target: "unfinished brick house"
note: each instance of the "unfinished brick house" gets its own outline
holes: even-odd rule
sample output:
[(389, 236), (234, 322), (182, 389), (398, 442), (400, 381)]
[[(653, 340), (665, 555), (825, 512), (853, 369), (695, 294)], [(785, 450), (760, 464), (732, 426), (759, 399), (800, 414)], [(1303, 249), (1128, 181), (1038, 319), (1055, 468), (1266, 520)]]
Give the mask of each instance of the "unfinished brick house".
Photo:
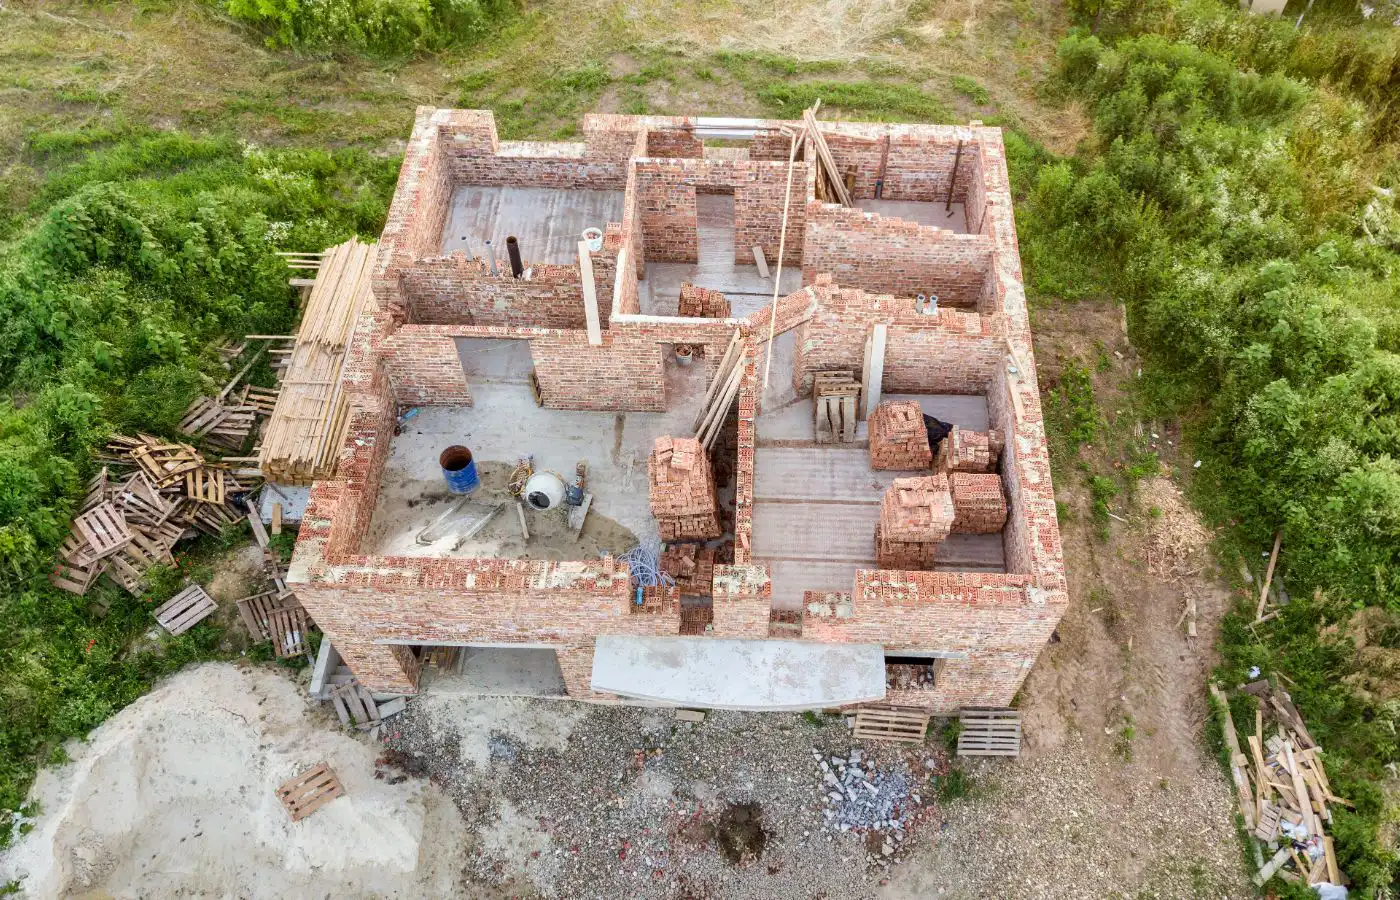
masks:
[[(500, 142), (490, 111), (419, 109), (373, 273), (376, 309), (359, 320), (338, 389), (351, 399), (351, 423), (335, 479), (315, 482), (287, 579), (348, 666), (369, 687), (396, 692), (455, 689), (752, 709), (801, 709), (880, 701), (946, 714), (968, 706), (1007, 706), (1066, 608), (1067, 594), (1001, 132), (992, 127), (821, 123), (822, 149), (800, 122), (588, 115), (578, 143)], [(582, 462), (589, 501), (581, 532), (568, 524), (569, 509), (522, 504), (521, 479), (533, 471), (573, 483)], [(449, 492), (437, 462), (449, 445), (470, 447), (483, 486), (464, 500)], [(660, 563), (673, 576), (650, 585), (618, 557), (638, 542), (656, 548), (670, 537)], [(954, 428), (934, 449), (925, 430), (924, 413)]]

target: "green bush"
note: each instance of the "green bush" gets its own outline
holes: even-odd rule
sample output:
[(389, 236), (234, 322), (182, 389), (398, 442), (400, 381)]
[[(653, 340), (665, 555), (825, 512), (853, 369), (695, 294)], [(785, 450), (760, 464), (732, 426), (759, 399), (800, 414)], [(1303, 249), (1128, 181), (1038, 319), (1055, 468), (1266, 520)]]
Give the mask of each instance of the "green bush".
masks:
[(344, 48), (385, 55), (400, 55), (425, 50), (437, 50), (453, 44), (470, 41), (483, 35), (492, 23), (513, 6), (510, 0), (223, 0), (228, 13), (269, 33), (270, 44), (318, 50)]
[(218, 629), (207, 624), (154, 646), (132, 643), (152, 627), (150, 601), (175, 591), (188, 568), (153, 574), (151, 594), (139, 599), (101, 582), (83, 599), (51, 588), (46, 577), (93, 465), (93, 450), (116, 428), (169, 435), (191, 399), (229, 377), (213, 349), (246, 333), (282, 333), (294, 324), (296, 305), (278, 249), (316, 249), (353, 235), (378, 233), (396, 171), (396, 160), (373, 160), (358, 152), (263, 151), (220, 140), (111, 128), (88, 136), (76, 133), (30, 139), (29, 147), (52, 172), (14, 241), (0, 246), (0, 619), (0, 704), (7, 712), (0, 734), (0, 834), (9, 839), (8, 819), (23, 801), (36, 766), (65, 739), (78, 737), (145, 691), (153, 678), (216, 652)]

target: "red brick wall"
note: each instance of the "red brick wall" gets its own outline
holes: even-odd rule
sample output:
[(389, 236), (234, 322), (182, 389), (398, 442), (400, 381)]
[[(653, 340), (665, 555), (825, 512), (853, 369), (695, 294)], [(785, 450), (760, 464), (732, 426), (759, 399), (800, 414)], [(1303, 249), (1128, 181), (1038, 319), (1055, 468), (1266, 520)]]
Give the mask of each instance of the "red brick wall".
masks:
[(381, 350), (396, 402), (408, 406), (433, 405), (471, 405), (472, 399), (455, 343), (451, 337), (424, 331), (421, 326), (407, 325), (385, 338)]
[(585, 332), (569, 332), (531, 339), (531, 351), (545, 406), (555, 408), (614, 411), (665, 411), (664, 370), (661, 346), (656, 343), (623, 334), (615, 328), (604, 332), (602, 346), (590, 346)]
[(698, 244), (696, 200), (696, 185), (680, 161), (668, 162), (648, 160), (637, 162), (638, 204), (644, 251), (648, 259), (657, 262), (695, 262), (698, 258)]
[[(449, 256), (435, 256), (419, 260), (401, 270), (401, 289), (407, 311), (407, 322), (426, 325), (515, 325), (557, 328), (585, 328), (585, 318), (579, 270), (577, 266), (557, 265), (534, 265), (530, 280), (512, 278), (504, 259), (497, 276), (491, 276), (485, 259), (468, 260), (464, 254), (456, 253)], [(603, 297), (610, 297), (612, 285), (595, 270), (595, 284), (604, 288)]]
[(704, 149), (701, 141), (695, 137), (693, 131), (687, 128), (672, 128), (668, 129), (651, 129), (647, 131), (645, 156), (653, 158), (699, 158), (703, 156)]
[(991, 264), (992, 242), (980, 235), (963, 235), (895, 218), (888, 218), (858, 210), (814, 201), (808, 206), (803, 271), (805, 284), (821, 273), (831, 273), (838, 284), (861, 287), (870, 291), (912, 297), (919, 293), (938, 295), (941, 305), (976, 306)]
[(956, 309), (940, 309), (936, 316), (918, 314), (910, 300), (817, 284), (811, 287), (820, 302), (810, 320), (798, 328), (794, 369), (794, 386), (800, 395), (810, 393), (812, 372), (849, 369), (859, 374), (863, 370), (865, 345), (874, 323), (889, 323), (882, 390), (888, 393), (982, 393), (988, 388), (1004, 354), (1005, 317), (986, 317)]

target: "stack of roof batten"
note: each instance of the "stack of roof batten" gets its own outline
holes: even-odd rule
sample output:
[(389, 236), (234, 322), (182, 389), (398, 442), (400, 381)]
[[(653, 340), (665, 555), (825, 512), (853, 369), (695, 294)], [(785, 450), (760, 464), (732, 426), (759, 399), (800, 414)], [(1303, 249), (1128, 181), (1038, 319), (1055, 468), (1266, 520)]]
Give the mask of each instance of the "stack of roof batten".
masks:
[(264, 433), (258, 461), (265, 479), (283, 484), (302, 485), (333, 476), (348, 424), (348, 403), (340, 387), (346, 349), (360, 315), (376, 308), (370, 288), (376, 247), (353, 239), (329, 249), (321, 255), (297, 256), (292, 264), (299, 268), (314, 268), (316, 272), (277, 402)]

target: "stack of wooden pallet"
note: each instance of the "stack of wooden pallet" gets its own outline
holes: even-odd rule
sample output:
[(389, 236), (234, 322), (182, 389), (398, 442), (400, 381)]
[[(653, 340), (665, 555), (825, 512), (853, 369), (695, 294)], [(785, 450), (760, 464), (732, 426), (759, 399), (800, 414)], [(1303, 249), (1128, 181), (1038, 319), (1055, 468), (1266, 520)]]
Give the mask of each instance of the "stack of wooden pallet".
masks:
[(850, 370), (831, 372), (819, 372), (814, 375), (813, 392), (815, 416), (815, 439), (817, 443), (853, 443), (856, 439), (862, 385)]
[(370, 286), (376, 246), (352, 240), (317, 254), (299, 256), (292, 265), (316, 271), (277, 401), (266, 428), (259, 453), (259, 465), (266, 480), (284, 484), (306, 485), (334, 474), (348, 424), (350, 406), (340, 387), (346, 351), (359, 316), (375, 308)]
[[(1338, 805), (1353, 807), (1352, 803), (1334, 795), (1322, 761), (1321, 748), (1316, 744), (1289, 696), (1266, 679), (1243, 686), (1243, 690), (1258, 699), (1253, 733), (1247, 736), (1249, 752), (1243, 752), (1226, 696), (1215, 684), (1210, 687), (1220, 713), (1222, 729), (1230, 755), (1231, 770), (1246, 828), (1273, 855), (1265, 862), (1263, 852), (1255, 853), (1259, 869), (1254, 880), (1260, 886), (1275, 877), (1312, 886), (1324, 884), (1345, 885), (1348, 881), (1339, 869), (1332, 836), (1326, 833), (1333, 820), (1332, 808)], [(1273, 726), (1272, 735), (1266, 731), (1266, 721)]]
[[(68, 538), (60, 548), (60, 561), (49, 577), (52, 585), (82, 596), (103, 573), (135, 596), (145, 591), (145, 573), (155, 565), (172, 565), (174, 544), (198, 530), (215, 534), (242, 517), (232, 497), (246, 487), (224, 469), (209, 465), (195, 449), (186, 444), (168, 443), (144, 434), (134, 438), (117, 435), (108, 444), (107, 464), (92, 480)], [(118, 476), (112, 472), (133, 469)]]

